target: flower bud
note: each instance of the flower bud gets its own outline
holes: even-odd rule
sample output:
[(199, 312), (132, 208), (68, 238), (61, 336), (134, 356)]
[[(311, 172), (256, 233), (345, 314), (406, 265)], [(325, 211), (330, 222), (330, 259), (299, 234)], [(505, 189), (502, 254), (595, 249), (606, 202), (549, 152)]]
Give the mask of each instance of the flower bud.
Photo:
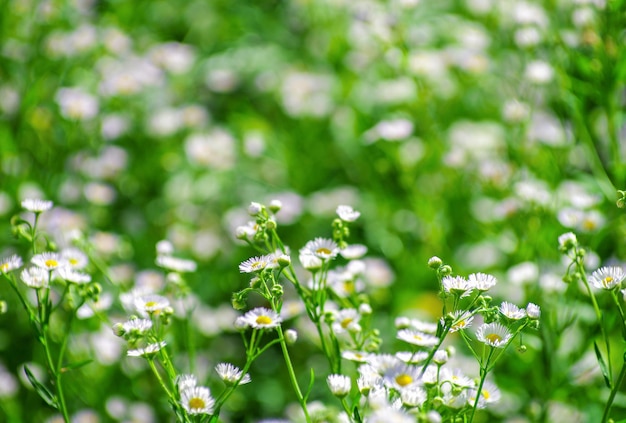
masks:
[(287, 344), (292, 345), (297, 341), (298, 336), (297, 331), (296, 331), (292, 329), (289, 329), (285, 331), (285, 340)]
[(443, 265), (443, 261), (438, 257), (436, 256), (432, 256), (428, 261), (428, 266), (433, 269), (437, 269)]
[(262, 211), (264, 206), (261, 204), (257, 202), (251, 202), (249, 206), (248, 207), (248, 211), (249, 215), (254, 216), (255, 216), (259, 215)]

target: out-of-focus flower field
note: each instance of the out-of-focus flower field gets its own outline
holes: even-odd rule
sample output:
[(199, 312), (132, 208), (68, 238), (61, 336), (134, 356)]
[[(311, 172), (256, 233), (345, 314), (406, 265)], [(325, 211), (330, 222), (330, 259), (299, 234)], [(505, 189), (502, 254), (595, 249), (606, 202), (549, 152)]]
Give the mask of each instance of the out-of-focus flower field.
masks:
[[(626, 2), (622, 0), (249, 0), (0, 0), (0, 258), (21, 257), (19, 269), (2, 266), (0, 332), (0, 422), (63, 422), (63, 412), (48, 405), (32, 378), (55, 394), (62, 376), (65, 406), (72, 422), (168, 422), (185, 421), (168, 399), (145, 358), (129, 356), (127, 343), (111, 328), (129, 318), (138, 295), (157, 294), (169, 299), (172, 313), (163, 338), (177, 373), (191, 373), (218, 398), (227, 379), (213, 369), (224, 361), (243, 368), (247, 353), (234, 321), (248, 310), (270, 306), (262, 295), (248, 295), (240, 311), (231, 304), (233, 293), (255, 285), (242, 263), (259, 253), (243, 242), (245, 225), (257, 216), (251, 203), (282, 205), (270, 221), (290, 250), (294, 270), (304, 285), (309, 278), (301, 249), (316, 237), (332, 239), (337, 206), (348, 205), (361, 213), (350, 225), (349, 243), (367, 245), (367, 255), (359, 260), (358, 304), (371, 306), (371, 327), (379, 330), (380, 354), (408, 349), (397, 331), (403, 318), (439, 323), (446, 333), (442, 305), (456, 294), (428, 264), (437, 255), (458, 276), (481, 272), (498, 278), (484, 303), (540, 306), (539, 327), (523, 331), (505, 351), (486, 379), (498, 387), (499, 401), (457, 416), (443, 392), (412, 409), (398, 390), (394, 412), (381, 419), (375, 408), (363, 422), (604, 422), (626, 418), (626, 392), (622, 389), (624, 353), (622, 273), (591, 277), (596, 268), (623, 269), (626, 256), (626, 216), (618, 190), (626, 190), (625, 57)], [(300, 287), (284, 279), (283, 327), (298, 335), (289, 348), (296, 377), (308, 395), (310, 422), (360, 422), (356, 414), (347, 416), (327, 375), (335, 373), (298, 296)], [(220, 422), (304, 421), (279, 345), (269, 347), (247, 370), (252, 381), (237, 387), (220, 410)], [(41, 295), (19, 276), (38, 253), (65, 251), (71, 246), (85, 253), (89, 289), (73, 291), (71, 275), (49, 285), (51, 321), (47, 322)], [(483, 376), (463, 342), (465, 335), (475, 340), (479, 322), (475, 320), (462, 335), (450, 333), (443, 346), (470, 379)], [(24, 199), (52, 200), (52, 209), (34, 213), (21, 207)], [(158, 257), (172, 254), (190, 267), (176, 273)], [(64, 358), (52, 372), (36, 326), (55, 357)], [(344, 374), (356, 374), (358, 364), (344, 358)], [(28, 318), (27, 303), (43, 314)], [(331, 257), (339, 267), (350, 259)], [(354, 376), (351, 399), (359, 391)], [(576, 247), (564, 237), (575, 233)], [(39, 237), (28, 231), (36, 224)]]

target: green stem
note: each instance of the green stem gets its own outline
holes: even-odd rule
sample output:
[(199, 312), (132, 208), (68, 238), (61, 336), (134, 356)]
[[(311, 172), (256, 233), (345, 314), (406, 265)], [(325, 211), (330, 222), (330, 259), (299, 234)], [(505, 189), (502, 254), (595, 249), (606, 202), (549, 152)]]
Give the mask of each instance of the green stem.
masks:
[(577, 261), (577, 266), (583, 282), (586, 288), (588, 294), (591, 300), (598, 322), (600, 326), (601, 333), (605, 343), (607, 357), (608, 369), (608, 373), (609, 383), (613, 385), (612, 381), (613, 377), (612, 367), (610, 353), (610, 345), (609, 338), (602, 323), (602, 314), (600, 310), (599, 306), (587, 279), (584, 267), (579, 258)]
[(603, 416), (601, 422), (603, 423), (607, 423), (609, 418), (610, 411), (617, 392), (620, 388), (626, 376), (626, 356), (625, 354), (620, 372), (612, 388), (608, 399), (604, 409)]
[(288, 371), (290, 379), (298, 400), (300, 404), (304, 414), (307, 423), (313, 423), (309, 415), (307, 408), (306, 401), (304, 397), (301, 392), (289, 354), (286, 343), (284, 335), (281, 326), (278, 326), (277, 329), (279, 335), (280, 343), (284, 358)]
[(481, 369), (480, 371), (481, 377), (478, 388), (476, 394), (476, 398), (471, 413), (469, 423), (473, 422), (474, 416), (477, 409), (480, 398), (486, 377), (488, 373), (489, 362), (493, 354), (495, 349), (494, 347), (490, 347), (489, 353), (487, 358), (484, 364), (481, 364)]

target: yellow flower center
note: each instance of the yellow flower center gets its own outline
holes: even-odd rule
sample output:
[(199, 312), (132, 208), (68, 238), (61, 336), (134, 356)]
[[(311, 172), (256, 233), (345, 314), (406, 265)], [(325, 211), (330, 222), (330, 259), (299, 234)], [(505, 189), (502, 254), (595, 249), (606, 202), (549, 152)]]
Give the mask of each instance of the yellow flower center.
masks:
[(155, 307), (157, 304), (157, 302), (153, 301), (149, 301), (145, 303), (145, 307), (148, 308)]
[(316, 250), (316, 253), (320, 254), (324, 254), (327, 255), (331, 254), (331, 252), (328, 248), (322, 247), (321, 247)]
[(77, 265), (78, 264), (78, 260), (74, 258), (70, 258), (69, 261), (69, 263), (73, 266)]
[(193, 409), (201, 409), (205, 408), (205, 403), (203, 399), (196, 397), (189, 399), (189, 407)]
[(613, 277), (609, 276), (606, 276), (602, 281), (603, 285), (606, 287), (608, 287), (613, 281), (614, 280)]
[(345, 281), (344, 284), (344, 288), (347, 293), (354, 293), (355, 289), (355, 285), (354, 281)]
[(262, 315), (257, 317), (256, 322), (258, 324), (264, 325), (268, 325), (272, 323), (272, 319), (268, 316)]
[(403, 387), (408, 385), (413, 382), (413, 381), (412, 377), (406, 374), (403, 374), (396, 376), (395, 380), (397, 384)]
[(0, 272), (4, 272), (8, 271), (9, 267), (9, 264), (7, 263), (4, 263), (0, 264)]
[(346, 329), (350, 324), (353, 320), (352, 318), (347, 318), (342, 321), (341, 320), (341, 325), (343, 329)]
[(467, 323), (465, 320), (461, 320), (454, 325), (453, 326), (454, 329), (458, 329), (466, 327)]
[(57, 261), (53, 259), (49, 259), (44, 262), (45, 266), (50, 268), (59, 266), (58, 265), (58, 261)]
[(262, 262), (260, 261), (256, 261), (251, 264), (251, 268), (253, 269), (257, 269), (261, 267), (262, 267)]
[(422, 341), (423, 339), (423, 337), (419, 335), (415, 334), (414, 336), (413, 334), (413, 339), (417, 341)]
[(592, 230), (596, 229), (596, 224), (593, 220), (589, 219), (585, 219), (584, 221), (583, 219), (582, 225), (584, 229), (589, 231)]
[(490, 394), (488, 390), (483, 389), (482, 392), (482, 394), (485, 399), (485, 400), (489, 400), (490, 396)]
[(485, 338), (492, 343), (496, 343), (502, 341), (502, 337), (500, 335), (493, 333), (492, 334), (488, 334)]

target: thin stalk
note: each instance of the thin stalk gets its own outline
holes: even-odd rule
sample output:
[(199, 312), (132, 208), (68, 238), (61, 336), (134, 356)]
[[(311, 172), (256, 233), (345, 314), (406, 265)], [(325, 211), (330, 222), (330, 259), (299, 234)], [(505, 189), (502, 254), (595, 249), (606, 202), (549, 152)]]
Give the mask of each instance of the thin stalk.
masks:
[(288, 371), (290, 379), (298, 400), (300, 404), (304, 414), (307, 423), (311, 423), (312, 421), (307, 410), (306, 401), (304, 397), (301, 392), (290, 357), (288, 351), (284, 335), (281, 326), (278, 326), (277, 329), (279, 335), (280, 343), (283, 354)]
[(609, 383), (613, 386), (612, 378), (613, 380), (612, 366), (610, 356), (610, 344), (608, 336), (602, 323), (602, 315), (599, 306), (587, 279), (584, 267), (580, 261), (580, 259), (577, 259), (577, 266), (580, 272), (582, 279), (592, 303), (600, 328), (603, 339), (604, 339), (607, 357), (608, 367), (608, 373)]
[(493, 354), (495, 349), (494, 347), (490, 347), (489, 353), (485, 361), (484, 366), (482, 363), (480, 373), (481, 377), (478, 388), (476, 394), (476, 398), (473, 406), (472, 411), (469, 422), (473, 422), (474, 416), (477, 409), (480, 398), (486, 377), (488, 373), (489, 366), (489, 362)]

